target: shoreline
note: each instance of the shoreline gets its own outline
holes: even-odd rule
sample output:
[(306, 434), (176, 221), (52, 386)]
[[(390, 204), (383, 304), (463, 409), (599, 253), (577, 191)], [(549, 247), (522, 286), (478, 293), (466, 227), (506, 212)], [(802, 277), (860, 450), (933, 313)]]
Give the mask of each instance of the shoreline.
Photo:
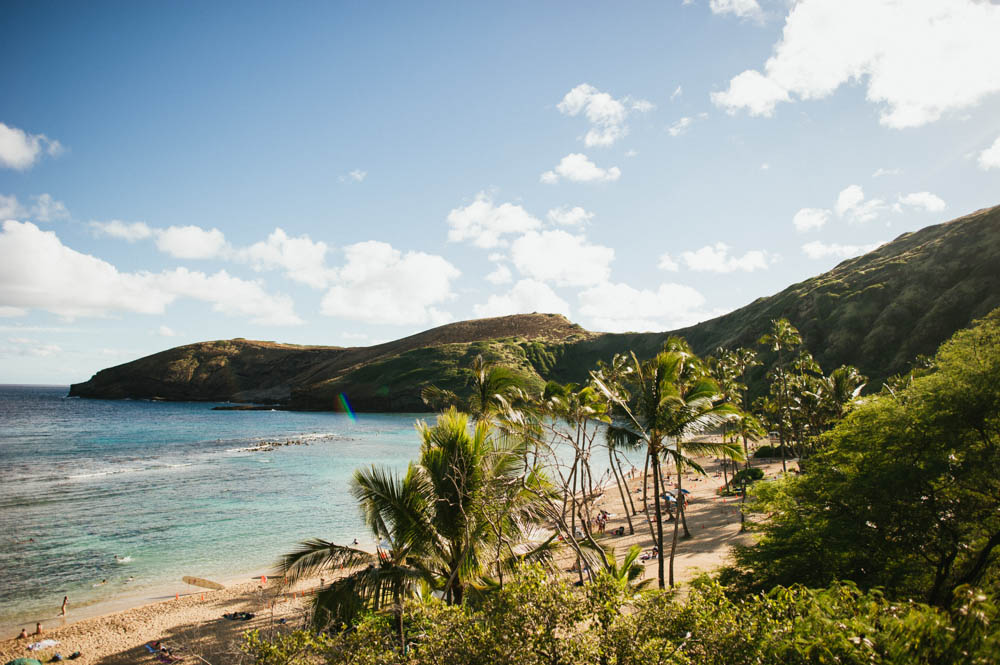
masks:
[[(12, 639), (0, 640), (0, 663), (18, 657), (37, 655), (44, 661), (59, 652), (64, 658), (74, 651), (81, 651), (80, 663), (132, 664), (138, 662), (158, 662), (143, 644), (159, 640), (214, 662), (229, 662), (242, 635), (247, 629), (276, 630), (302, 626), (310, 598), (300, 594), (317, 588), (319, 579), (300, 580), (291, 586), (263, 570), (249, 578), (243, 573), (221, 591), (202, 590), (182, 583), (189, 593), (151, 598), (122, 598), (90, 606), (95, 609), (75, 616), (72, 607), (64, 625), (43, 627), (43, 639), (51, 638), (60, 641), (57, 647), (29, 654), (25, 646), (39, 638), (14, 639), (18, 629), (8, 634)], [(750, 536), (739, 531), (739, 511), (734, 501), (716, 496), (715, 491), (723, 484), (718, 464), (710, 460), (704, 462), (708, 475), (696, 480), (694, 475), (686, 473), (685, 484), (690, 490), (687, 518), (693, 537), (680, 542), (675, 562), (675, 575), (679, 585), (726, 562), (731, 545), (749, 540)], [(614, 483), (604, 486), (604, 494), (595, 507), (613, 514), (600, 540), (614, 547), (619, 558), (634, 544), (649, 552), (653, 541), (640, 506), (642, 482), (641, 473), (626, 481), (639, 513), (632, 517), (636, 533), (629, 535), (621, 498)], [(568, 550), (557, 558), (562, 575), (573, 579), (573, 553)], [(759, 461), (754, 465), (765, 470), (768, 478), (780, 473), (780, 461)], [(651, 579), (655, 588), (657, 559), (640, 561), (645, 567), (644, 579)], [(223, 613), (250, 612), (256, 615), (251, 621), (232, 621), (222, 618)], [(626, 526), (624, 536), (610, 535), (617, 526)], [(269, 575), (267, 586), (260, 584), (259, 574)], [(111, 609), (114, 603), (129, 603), (128, 607)], [(372, 543), (361, 543), (359, 547), (369, 549)]]

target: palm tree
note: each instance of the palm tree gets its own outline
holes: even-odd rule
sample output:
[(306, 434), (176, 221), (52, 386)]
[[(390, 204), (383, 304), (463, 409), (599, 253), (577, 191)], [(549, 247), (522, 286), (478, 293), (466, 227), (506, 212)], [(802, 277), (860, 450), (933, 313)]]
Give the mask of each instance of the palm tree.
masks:
[(431, 572), (421, 564), (429, 549), (431, 533), (425, 518), (426, 499), (429, 488), (419, 467), (411, 463), (403, 477), (374, 466), (356, 471), (351, 484), (351, 492), (359, 501), (364, 520), (378, 545), (375, 554), (320, 539), (305, 541), (295, 550), (282, 557), (277, 569), (291, 582), (301, 577), (310, 577), (328, 571), (365, 566), (319, 590), (314, 602), (313, 621), (316, 628), (348, 626), (363, 611), (390, 608), (395, 616), (401, 644), (404, 640), (402, 606), (403, 599), (414, 596), (422, 583), (432, 581)]
[(749, 442), (750, 436), (754, 436), (760, 429), (750, 412), (748, 401), (748, 387), (746, 383), (746, 375), (749, 370), (761, 364), (754, 350), (743, 347), (732, 349), (718, 349), (718, 357), (710, 366), (712, 375), (719, 385), (726, 400), (732, 404), (738, 405), (740, 411), (739, 418), (736, 422), (737, 433), (742, 440), (747, 469), (750, 465)]
[(473, 361), (472, 367), (468, 370), (470, 394), (467, 400), (461, 399), (456, 393), (430, 385), (421, 390), (421, 399), (429, 406), (439, 411), (454, 407), (470, 415), (474, 421), (507, 418), (518, 411), (517, 407), (524, 407), (527, 382), (525, 377), (511, 368), (487, 362), (480, 353)]
[[(524, 445), (509, 437), (494, 437), (491, 424), (483, 419), (470, 427), (469, 417), (452, 409), (440, 415), (433, 427), (420, 422), (417, 428), (422, 440), (420, 459), (401, 477), (378, 467), (356, 471), (350, 489), (360, 505), (365, 522), (378, 545), (376, 554), (318, 539), (308, 541), (281, 559), (279, 568), (290, 580), (332, 569), (367, 566), (333, 582), (317, 595), (314, 615), (316, 622), (348, 625), (361, 610), (393, 608), (402, 639), (402, 599), (414, 595), (423, 583), (439, 590), (448, 603), (461, 603), (466, 586), (482, 581), (490, 554), (506, 546), (513, 556), (515, 546), (521, 544), (541, 513), (537, 496), (545, 490), (545, 478), (536, 468), (526, 466)], [(519, 560), (546, 560), (550, 549), (544, 546), (519, 556), (497, 557), (496, 566), (512, 566)]]
[[(732, 407), (718, 400), (718, 386), (705, 373), (697, 359), (683, 340), (672, 338), (665, 345), (666, 350), (642, 364), (632, 353), (632, 371), (627, 385), (609, 385), (597, 373), (592, 373), (595, 384), (618, 409), (621, 418), (610, 426), (614, 437), (644, 442), (653, 470), (656, 535), (654, 539), (658, 549), (658, 583), (660, 588), (665, 588), (663, 533), (660, 502), (662, 481), (661, 457), (668, 456), (676, 463), (678, 472), (678, 519), (683, 520), (683, 500), (680, 495), (683, 464), (689, 464), (696, 469), (701, 469), (687, 454), (719, 453), (725, 451), (738, 455), (740, 450), (734, 444), (698, 442), (682, 443), (682, 438), (728, 419), (733, 413)], [(673, 586), (673, 562), (677, 536), (676, 520), (670, 563), (670, 585)]]
[(633, 593), (645, 589), (652, 581), (651, 579), (641, 580), (645, 572), (645, 567), (637, 561), (642, 549), (639, 545), (632, 545), (619, 564), (617, 561), (614, 548), (609, 548), (607, 552), (609, 564), (600, 574), (605, 575), (624, 591)]
[(772, 372), (772, 377), (779, 389), (777, 396), (778, 407), (781, 412), (781, 417), (779, 421), (779, 439), (781, 448), (783, 472), (787, 472), (786, 457), (786, 436), (785, 425), (789, 418), (788, 390), (789, 376), (784, 369), (784, 359), (785, 353), (802, 344), (802, 339), (797, 329), (785, 318), (781, 318), (772, 321), (772, 330), (760, 338), (758, 343), (778, 353), (778, 362), (776, 367)]

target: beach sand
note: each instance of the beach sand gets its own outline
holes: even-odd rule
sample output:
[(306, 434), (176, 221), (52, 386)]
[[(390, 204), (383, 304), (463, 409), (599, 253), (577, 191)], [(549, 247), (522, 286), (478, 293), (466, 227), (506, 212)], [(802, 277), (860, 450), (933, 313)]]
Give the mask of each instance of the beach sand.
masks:
[[(161, 662), (143, 646), (158, 639), (171, 648), (182, 647), (186, 663), (205, 662), (217, 665), (241, 662), (237, 646), (245, 630), (286, 631), (304, 624), (309, 595), (302, 596), (318, 587), (319, 578), (284, 586), (281, 579), (270, 579), (264, 586), (259, 579), (232, 585), (221, 591), (202, 591), (98, 617), (86, 618), (55, 629), (43, 625), (44, 637), (24, 640), (10, 639), (0, 642), (0, 663), (22, 656), (36, 657), (46, 663), (55, 652), (65, 657), (77, 650), (83, 654), (75, 663), (108, 665)], [(708, 476), (685, 475), (684, 487), (690, 490), (687, 519), (692, 538), (679, 541), (675, 564), (676, 582), (682, 583), (724, 564), (731, 545), (749, 541), (750, 535), (741, 532), (737, 498), (720, 499), (715, 491), (724, 484), (718, 464), (703, 459)], [(619, 558), (635, 543), (648, 552), (654, 543), (644, 515), (634, 515), (635, 535), (628, 535), (626, 519), (618, 489), (612, 481), (596, 505), (612, 514), (601, 542), (613, 545)], [(60, 641), (55, 647), (34, 653), (26, 651), (27, 644), (46, 637)], [(636, 508), (641, 511), (641, 471), (628, 481)], [(232, 612), (249, 612), (257, 615), (250, 621), (225, 620), (221, 615)], [(646, 578), (656, 581), (656, 558), (645, 562)], [(761, 465), (769, 478), (780, 472), (780, 461)], [(558, 560), (563, 571), (572, 566), (573, 554), (567, 551)], [(664, 522), (665, 549), (668, 555), (673, 523)], [(609, 535), (616, 527), (625, 525), (626, 535), (619, 537)], [(315, 534), (292, 534), (290, 545), (297, 539)], [(72, 606), (66, 621), (73, 621)], [(674, 487), (671, 479), (666, 488)]]

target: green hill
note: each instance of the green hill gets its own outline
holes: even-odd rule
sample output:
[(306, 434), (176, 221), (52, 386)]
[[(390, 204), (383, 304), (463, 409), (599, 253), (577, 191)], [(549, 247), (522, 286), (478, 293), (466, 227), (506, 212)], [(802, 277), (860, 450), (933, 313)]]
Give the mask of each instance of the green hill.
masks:
[(826, 371), (842, 364), (853, 364), (870, 377), (873, 389), (886, 377), (905, 370), (918, 354), (931, 354), (949, 336), (1000, 305), (1000, 205), (902, 236), (870, 253), (843, 262), (833, 269), (720, 317), (679, 330), (659, 333), (591, 333), (556, 314), (526, 314), (450, 324), (385, 344), (362, 348), (310, 347), (241, 340), (206, 342), (176, 348), (99, 372), (91, 380), (71, 387), (70, 395), (107, 398), (125, 397), (275, 403), (295, 409), (334, 409), (340, 392), (346, 394), (355, 408), (362, 411), (424, 411), (418, 392), (428, 382), (461, 392), (465, 384), (463, 371), (477, 354), (518, 368), (534, 380), (583, 381), (595, 362), (632, 349), (640, 356), (652, 355), (669, 335), (685, 336), (697, 353), (710, 353), (720, 346), (752, 346), (775, 318), (786, 317), (801, 331), (806, 345)]

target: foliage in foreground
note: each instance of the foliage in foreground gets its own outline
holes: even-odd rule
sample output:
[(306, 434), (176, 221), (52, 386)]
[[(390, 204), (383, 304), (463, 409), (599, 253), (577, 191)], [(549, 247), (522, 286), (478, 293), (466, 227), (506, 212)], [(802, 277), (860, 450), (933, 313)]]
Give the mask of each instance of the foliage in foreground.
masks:
[(452, 606), (432, 600), (407, 607), (407, 651), (400, 650), (393, 622), (383, 615), (370, 615), (353, 629), (336, 635), (298, 631), (268, 641), (255, 632), (247, 635), (243, 649), (257, 665), (297, 665), (309, 663), (374, 665), (419, 664), (605, 664), (748, 665), (754, 663), (924, 664), (943, 663), (994, 663), (1000, 651), (1000, 632), (993, 629), (998, 610), (988, 597), (968, 587), (958, 590), (954, 607), (949, 613), (920, 603), (893, 603), (876, 591), (863, 592), (851, 584), (838, 584), (827, 589), (777, 588), (767, 594), (733, 600), (716, 582), (699, 581), (685, 600), (670, 592), (652, 591), (630, 599), (625, 588), (603, 575), (582, 590), (552, 579), (538, 568), (525, 568), (507, 585), (476, 605)]
[(852, 580), (863, 588), (881, 587), (893, 598), (915, 597), (935, 605), (947, 606), (957, 586), (974, 585), (996, 591), (1000, 585), (1000, 417), (1000, 313), (998, 309), (971, 329), (959, 332), (941, 347), (926, 374), (912, 380), (905, 388), (868, 400), (823, 437), (824, 450), (808, 460), (807, 472), (798, 478), (757, 485), (755, 509), (769, 517), (758, 527), (763, 534), (759, 544), (737, 550), (737, 569), (724, 577), (754, 592), (793, 583), (824, 587), (833, 580)]

